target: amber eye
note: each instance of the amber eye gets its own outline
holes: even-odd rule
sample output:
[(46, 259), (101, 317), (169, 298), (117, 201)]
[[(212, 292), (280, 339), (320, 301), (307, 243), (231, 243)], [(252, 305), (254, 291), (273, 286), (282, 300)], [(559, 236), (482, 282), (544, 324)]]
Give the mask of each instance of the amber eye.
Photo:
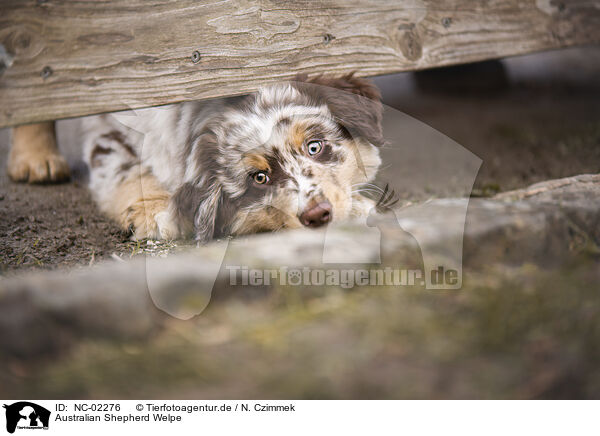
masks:
[(256, 183), (259, 184), (265, 184), (269, 182), (269, 177), (266, 173), (261, 171), (254, 174), (253, 178)]
[(307, 144), (307, 151), (309, 155), (313, 156), (317, 155), (321, 152), (322, 148), (322, 142), (320, 141), (312, 141)]

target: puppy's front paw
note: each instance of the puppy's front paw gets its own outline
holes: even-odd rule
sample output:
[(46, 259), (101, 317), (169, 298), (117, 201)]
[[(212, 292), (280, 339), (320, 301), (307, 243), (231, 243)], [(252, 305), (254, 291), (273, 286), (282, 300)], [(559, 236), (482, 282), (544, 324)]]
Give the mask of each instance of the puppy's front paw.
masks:
[(179, 238), (179, 230), (177, 224), (171, 219), (171, 215), (167, 210), (158, 213), (155, 217), (155, 221), (157, 225), (159, 236), (160, 239), (169, 240), (173, 240)]
[(8, 165), (8, 174), (11, 179), (16, 182), (41, 183), (54, 183), (68, 180), (70, 176), (70, 172), (69, 167), (66, 161), (60, 154), (54, 153), (48, 153), (46, 149), (39, 152), (29, 152), (11, 153)]
[(168, 203), (168, 199), (157, 199), (153, 200), (141, 200), (136, 202), (127, 208), (123, 221), (126, 228), (132, 228), (133, 232), (133, 239), (137, 240), (144, 239), (165, 239), (161, 234), (156, 217), (162, 212), (166, 210)]

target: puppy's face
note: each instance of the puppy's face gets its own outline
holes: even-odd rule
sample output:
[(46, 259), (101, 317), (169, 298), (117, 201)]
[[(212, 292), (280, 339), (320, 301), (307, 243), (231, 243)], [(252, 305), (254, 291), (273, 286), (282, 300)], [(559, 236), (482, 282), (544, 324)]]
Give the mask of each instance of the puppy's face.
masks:
[(215, 219), (215, 233), (235, 235), (277, 230), (284, 228), (319, 227), (331, 222), (368, 214), (374, 204), (358, 194), (358, 186), (373, 179), (380, 164), (379, 152), (376, 146), (383, 143), (381, 132), (381, 106), (376, 88), (367, 81), (347, 76), (334, 83), (330, 80), (319, 78), (317, 84), (302, 82), (267, 87), (225, 112), (222, 120), (214, 130), (217, 174), (212, 183), (220, 192)]
[(305, 226), (318, 227), (335, 220), (342, 220), (359, 213), (353, 201), (353, 190), (360, 184), (372, 179), (380, 163), (377, 150), (369, 144), (346, 137), (329, 114), (318, 113), (299, 115), (282, 113), (279, 119), (274, 122), (270, 136), (265, 143), (241, 152), (238, 156), (234, 157), (232, 170), (240, 193), (240, 207), (232, 219), (231, 230), (232, 234), (241, 234)]

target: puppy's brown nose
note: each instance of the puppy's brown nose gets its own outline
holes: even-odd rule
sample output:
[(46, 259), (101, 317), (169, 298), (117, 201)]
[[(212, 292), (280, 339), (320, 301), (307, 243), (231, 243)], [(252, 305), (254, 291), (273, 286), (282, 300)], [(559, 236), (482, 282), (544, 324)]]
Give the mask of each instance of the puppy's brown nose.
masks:
[(331, 221), (332, 217), (332, 208), (331, 204), (327, 201), (323, 201), (314, 206), (309, 206), (300, 216), (300, 220), (302, 224), (308, 227), (319, 227)]

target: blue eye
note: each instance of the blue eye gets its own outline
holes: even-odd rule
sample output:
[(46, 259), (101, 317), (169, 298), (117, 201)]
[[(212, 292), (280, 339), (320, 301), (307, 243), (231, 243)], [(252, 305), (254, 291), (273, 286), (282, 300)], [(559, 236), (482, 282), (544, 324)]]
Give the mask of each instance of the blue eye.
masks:
[(310, 156), (315, 156), (319, 154), (322, 150), (323, 146), (321, 141), (312, 141), (307, 144), (307, 151)]

